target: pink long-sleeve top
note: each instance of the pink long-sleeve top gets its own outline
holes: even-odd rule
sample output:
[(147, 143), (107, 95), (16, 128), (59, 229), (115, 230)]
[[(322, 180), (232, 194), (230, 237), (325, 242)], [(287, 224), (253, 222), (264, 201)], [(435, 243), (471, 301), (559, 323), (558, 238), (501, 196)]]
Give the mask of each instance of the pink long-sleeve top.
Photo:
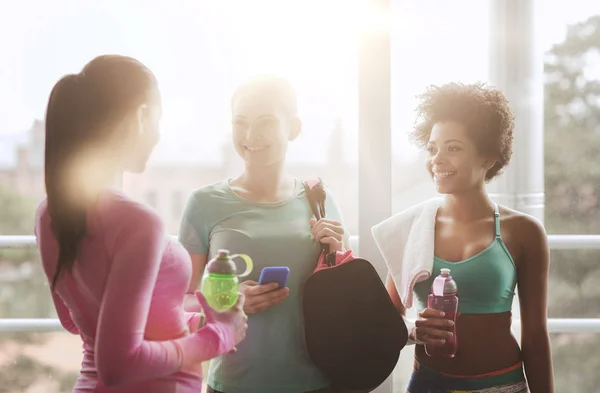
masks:
[[(230, 351), (234, 345), (232, 331), (223, 323), (213, 322), (197, 331), (199, 314), (183, 312), (183, 301), (191, 275), (191, 262), (188, 254), (182, 246), (165, 234), (162, 222), (153, 211), (114, 190), (107, 190), (101, 194), (96, 205), (87, 214), (87, 235), (80, 243), (77, 260), (71, 273), (65, 272), (60, 278), (52, 295), (59, 319), (66, 330), (82, 337), (84, 352), (81, 373), (72, 392), (84, 393), (200, 393), (202, 384), (201, 362)], [(47, 278), (51, 282), (55, 272), (58, 255), (58, 245), (51, 231), (49, 216), (45, 200), (37, 210), (35, 228), (38, 247)]]

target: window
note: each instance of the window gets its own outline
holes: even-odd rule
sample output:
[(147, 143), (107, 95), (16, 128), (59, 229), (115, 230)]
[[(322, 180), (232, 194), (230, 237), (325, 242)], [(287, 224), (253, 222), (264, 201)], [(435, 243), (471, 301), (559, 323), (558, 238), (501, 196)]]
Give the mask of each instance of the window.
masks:
[[(3, 348), (3, 352), (13, 359), (11, 363), (4, 363), (0, 368), (0, 379), (5, 387), (12, 392), (23, 392), (30, 388), (42, 387), (44, 392), (70, 392), (73, 387), (81, 366), (81, 338), (66, 332), (57, 332), (55, 333), (0, 333), (0, 344)], [(59, 347), (61, 352), (56, 352)]]
[(179, 220), (183, 212), (184, 204), (185, 202), (183, 193), (179, 191), (175, 191), (171, 193), (171, 214), (170, 218), (173, 220)]
[[(299, 178), (319, 175), (327, 183), (343, 212), (351, 234), (358, 231), (357, 174), (357, 43), (354, 23), (359, 15), (356, 0), (308, 1), (283, 2), (272, 0), (217, 2), (177, 0), (168, 3), (136, 4), (111, 0), (100, 2), (43, 1), (33, 0), (15, 5), (3, 14), (5, 22), (0, 24), (0, 42), (11, 60), (0, 65), (0, 183), (22, 201), (32, 201), (23, 214), (33, 212), (37, 203), (44, 197), (43, 170), (44, 112), (51, 86), (64, 74), (77, 71), (94, 56), (105, 53), (117, 53), (136, 57), (154, 71), (159, 81), (164, 105), (160, 140), (144, 173), (124, 176), (122, 189), (137, 200), (153, 207), (164, 220), (170, 233), (177, 234), (184, 202), (196, 188), (240, 174), (243, 166), (230, 142), (230, 96), (238, 83), (255, 74), (274, 72), (288, 78), (296, 86), (304, 132), (288, 148), (288, 169)], [(14, 349), (14, 359), (0, 370), (2, 381), (12, 381), (7, 390), (21, 392), (36, 386), (49, 393), (67, 390), (58, 383), (79, 369), (81, 350), (67, 351), (68, 365), (46, 355), (75, 343), (80, 339), (61, 332), (35, 334), (36, 339), (18, 335), (0, 337), (0, 347)], [(23, 250), (0, 249), (0, 317), (53, 317), (47, 286), (33, 248), (32, 255), (13, 255)], [(31, 234), (32, 216), (19, 216), (19, 222), (5, 221), (0, 211), (0, 235)], [(7, 379), (3, 377), (18, 372), (29, 377)], [(37, 369), (53, 378), (37, 378)], [(4, 285), (12, 277), (21, 281)]]
[(158, 203), (158, 195), (156, 191), (147, 191), (146, 194), (145, 199), (147, 204), (152, 207), (152, 208), (157, 209), (159, 208)]
[[(130, 44), (140, 46), (134, 51), (157, 75), (163, 92), (164, 110), (161, 141), (151, 158), (151, 164), (142, 175), (125, 175), (124, 190), (141, 202), (149, 189), (157, 193), (158, 211), (167, 222), (167, 229), (175, 234), (179, 227), (179, 217), (175, 218), (174, 207), (163, 203), (171, 198), (173, 190), (181, 191), (185, 200), (196, 188), (240, 174), (244, 166), (230, 142), (230, 96), (237, 84), (252, 75), (273, 72), (288, 78), (296, 87), (303, 128), (301, 135), (288, 146), (288, 170), (300, 179), (319, 175), (327, 184), (344, 214), (349, 231), (353, 234), (358, 232), (357, 180), (357, 90), (356, 86), (357, 42), (352, 23), (357, 16), (355, 0), (343, 2), (338, 0), (319, 5), (320, 12), (315, 15), (312, 10), (317, 0), (283, 5), (271, 0), (250, 3), (239, 1), (235, 3), (239, 12), (232, 14), (227, 7), (218, 3), (198, 5), (192, 2), (182, 0), (171, 4), (172, 9), (186, 10), (176, 16), (162, 13), (151, 6), (148, 20), (135, 27), (150, 34), (155, 43), (152, 48), (145, 48), (146, 36)], [(350, 11), (341, 18), (337, 9), (342, 4)], [(270, 17), (274, 12), (282, 12), (282, 19)], [(116, 11), (112, 8), (107, 11), (113, 19)], [(329, 29), (334, 19), (337, 28)], [(307, 17), (313, 21), (310, 25), (305, 23)], [(319, 57), (318, 63), (309, 59)], [(274, 28), (279, 34), (271, 34)]]
[[(304, 133), (289, 146), (289, 170), (299, 178), (318, 175), (327, 182), (343, 212), (351, 234), (359, 233), (358, 213), (357, 27), (363, 15), (355, 0), (281, 2), (276, 0), (236, 1), (233, 14), (229, 3), (178, 0), (165, 4), (138, 5), (114, 1), (73, 3), (66, 0), (32, 1), (14, 4), (0, 27), (0, 42), (12, 59), (0, 66), (0, 205), (12, 207), (0, 211), (0, 235), (32, 235), (33, 211), (44, 195), (43, 172), (44, 111), (48, 94), (55, 81), (65, 73), (78, 71), (90, 58), (102, 53), (120, 53), (137, 57), (151, 68), (159, 79), (164, 101), (162, 137), (144, 174), (124, 176), (123, 189), (137, 200), (155, 207), (171, 233), (177, 233), (183, 201), (198, 187), (239, 174), (243, 165), (230, 143), (229, 96), (238, 82), (256, 73), (275, 72), (289, 78), (297, 87)], [(536, 7), (535, 33), (546, 60), (544, 87), (545, 223), (549, 234), (600, 234), (599, 169), (596, 157), (600, 149), (597, 79), (600, 56), (586, 44), (596, 43), (600, 17), (589, 0), (559, 1)], [(392, 0), (392, 88), (393, 213), (435, 194), (418, 151), (407, 143), (406, 132), (413, 125), (414, 96), (429, 84), (460, 80), (466, 82), (490, 80), (490, 21), (496, 1), (465, 0), (457, 4), (428, 0), (419, 2)], [(79, 338), (63, 332), (51, 333), (3, 333), (0, 337), (0, 349), (12, 359), (0, 365), (0, 380), (9, 381), (8, 390), (21, 391), (37, 388), (49, 393), (68, 390), (81, 361)], [(600, 251), (578, 250), (552, 251), (549, 304), (551, 318), (598, 316)], [(0, 253), (0, 318), (55, 317), (46, 282), (34, 249), (1, 248)], [(597, 333), (556, 334), (551, 334), (557, 390), (590, 391), (600, 383), (594, 355), (600, 350)], [(404, 350), (394, 376), (394, 391), (400, 391), (410, 375), (413, 354), (410, 346)], [(68, 354), (64, 362), (51, 355), (58, 349)]]
[[(539, 17), (539, 36), (545, 38), (544, 131), (545, 169), (545, 225), (549, 234), (578, 234), (591, 235), (600, 233), (600, 207), (598, 200), (600, 193), (600, 165), (597, 158), (600, 147), (600, 111), (598, 105), (600, 93), (597, 88), (599, 58), (597, 48), (598, 36), (593, 34), (600, 29), (600, 12), (585, 1), (560, 1), (547, 6)], [(549, 293), (549, 317), (574, 318), (597, 317), (600, 313), (600, 294), (597, 283), (600, 276), (600, 250), (552, 250), (551, 255), (551, 265)], [(600, 366), (595, 355), (600, 349), (600, 341), (597, 334), (584, 333), (568, 334), (551, 335), (556, 377), (556, 390), (575, 391), (594, 390), (600, 383), (600, 377), (596, 371)]]

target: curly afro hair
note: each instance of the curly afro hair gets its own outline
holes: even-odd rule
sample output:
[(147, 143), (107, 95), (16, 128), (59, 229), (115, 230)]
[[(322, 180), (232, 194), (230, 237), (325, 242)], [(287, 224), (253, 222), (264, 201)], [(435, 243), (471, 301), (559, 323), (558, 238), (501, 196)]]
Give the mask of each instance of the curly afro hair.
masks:
[(415, 127), (409, 136), (410, 141), (421, 148), (425, 148), (429, 140), (432, 129), (436, 123), (444, 121), (453, 121), (464, 125), (473, 138), (481, 154), (488, 155), (497, 159), (496, 164), (485, 174), (488, 182), (500, 174), (511, 158), (514, 123), (514, 116), (510, 108), (508, 100), (498, 89), (488, 86), (483, 83), (467, 84), (453, 82), (440, 86), (433, 85), (428, 87), (425, 92), (417, 97), (421, 101), (416, 110), (417, 116)]

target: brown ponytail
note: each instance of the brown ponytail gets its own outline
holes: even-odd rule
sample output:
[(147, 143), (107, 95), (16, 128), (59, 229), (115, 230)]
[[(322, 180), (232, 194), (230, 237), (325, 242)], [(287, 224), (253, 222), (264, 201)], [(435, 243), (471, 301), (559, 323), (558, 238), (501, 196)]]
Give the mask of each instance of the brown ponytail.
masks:
[(48, 211), (51, 221), (51, 228), (60, 249), (55, 273), (51, 285), (53, 290), (63, 271), (71, 271), (77, 258), (79, 246), (87, 233), (87, 221), (88, 201), (80, 196), (85, 192), (80, 180), (72, 176), (72, 167), (88, 147), (112, 141), (118, 128), (115, 126), (140, 105), (146, 101), (156, 85), (155, 77), (144, 65), (132, 58), (116, 55), (98, 56), (85, 66), (81, 73), (67, 75), (58, 81), (51, 92), (46, 112), (45, 167), (45, 181)]

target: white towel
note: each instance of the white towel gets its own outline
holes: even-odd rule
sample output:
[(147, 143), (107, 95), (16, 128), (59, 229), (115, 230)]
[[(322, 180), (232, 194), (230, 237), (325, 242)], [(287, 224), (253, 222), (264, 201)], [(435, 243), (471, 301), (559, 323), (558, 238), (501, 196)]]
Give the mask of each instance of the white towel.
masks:
[(403, 304), (408, 310), (413, 304), (413, 288), (416, 283), (428, 279), (431, 275), (434, 259), (435, 223), (437, 211), (441, 204), (442, 198), (434, 198), (421, 203), (391, 217), (376, 225), (372, 229), (372, 235), (384, 259)]

